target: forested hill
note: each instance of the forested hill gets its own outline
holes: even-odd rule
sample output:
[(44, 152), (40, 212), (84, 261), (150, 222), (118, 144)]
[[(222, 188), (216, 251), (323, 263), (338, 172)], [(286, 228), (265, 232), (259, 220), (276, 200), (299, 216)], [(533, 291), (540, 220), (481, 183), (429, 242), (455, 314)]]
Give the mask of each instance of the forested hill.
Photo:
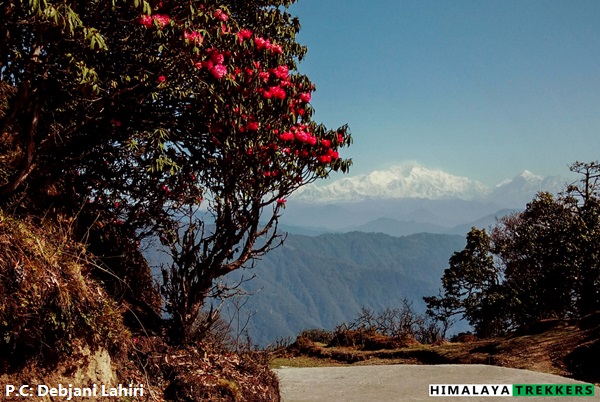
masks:
[(352, 320), (363, 306), (377, 310), (390, 306), (399, 306), (404, 298), (414, 301), (415, 311), (425, 311), (422, 297), (437, 294), (441, 284), (440, 279), (452, 253), (461, 250), (465, 244), (465, 236), (422, 233), (404, 237), (394, 237), (379, 233), (350, 232), (345, 234), (326, 234), (315, 237), (289, 234), (284, 244), (257, 262), (254, 270), (240, 273), (247, 277), (256, 273), (256, 278), (244, 285), (245, 289), (255, 292), (243, 308), (242, 315), (250, 311), (254, 314), (249, 325), (249, 333), (254, 343), (264, 346), (280, 337), (294, 337), (301, 330), (311, 328), (323, 328), (330, 329), (342, 322)]

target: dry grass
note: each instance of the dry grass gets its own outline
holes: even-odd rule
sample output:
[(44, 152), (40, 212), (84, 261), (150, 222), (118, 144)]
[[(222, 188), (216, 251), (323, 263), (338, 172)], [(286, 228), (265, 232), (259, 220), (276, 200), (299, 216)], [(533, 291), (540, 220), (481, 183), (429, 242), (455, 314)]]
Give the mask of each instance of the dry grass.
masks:
[[(149, 336), (143, 329), (133, 336), (123, 323), (123, 312), (120, 306), (92, 276), (92, 268), (95, 264), (94, 258), (86, 249), (85, 245), (72, 241), (68, 221), (39, 224), (7, 216), (0, 209), (0, 382), (16, 384), (54, 384), (74, 381), (73, 374), (87, 367), (90, 353), (99, 350), (110, 351), (114, 367), (119, 367), (116, 377), (117, 383), (145, 384), (149, 401), (231, 401), (246, 402), (279, 400), (278, 378), (269, 370), (266, 353), (252, 353), (234, 354), (208, 344), (185, 348), (176, 348), (167, 344), (162, 336)], [(107, 358), (109, 377), (114, 374)]]
[(355, 365), (376, 364), (484, 364), (523, 369), (559, 375), (600, 384), (600, 375), (597, 360), (600, 355), (600, 312), (585, 319), (566, 321), (555, 320), (542, 322), (509, 337), (458, 343), (447, 342), (440, 345), (415, 345), (408, 347), (371, 351), (349, 346), (333, 347), (313, 342), (305, 338), (299, 338), (292, 346), (276, 352), (271, 363), (273, 367), (289, 366), (300, 367), (305, 363), (309, 366), (351, 364)]
[(124, 382), (145, 383), (155, 397), (154, 401), (211, 401), (262, 402), (279, 400), (279, 385), (277, 377), (269, 368), (267, 354), (260, 352), (231, 353), (207, 343), (200, 344), (195, 347), (178, 348), (166, 344), (161, 337), (135, 337), (130, 360), (119, 368), (119, 376)]
[(0, 371), (17, 368), (27, 361), (36, 360), (48, 365), (84, 347), (95, 350), (99, 347), (109, 350), (113, 356), (125, 356), (124, 345), (129, 334), (122, 323), (121, 312), (115, 302), (108, 298), (101, 286), (89, 277), (91, 259), (83, 245), (71, 241), (67, 221), (46, 226), (36, 225), (31, 222), (15, 219), (0, 211), (0, 337), (3, 341), (0, 345)]

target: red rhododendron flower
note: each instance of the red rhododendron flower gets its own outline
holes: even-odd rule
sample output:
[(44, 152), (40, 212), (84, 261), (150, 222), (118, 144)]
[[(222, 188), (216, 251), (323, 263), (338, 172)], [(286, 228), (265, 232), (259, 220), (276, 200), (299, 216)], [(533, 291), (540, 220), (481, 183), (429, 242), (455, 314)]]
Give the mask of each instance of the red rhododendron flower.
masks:
[(311, 99), (311, 93), (309, 92), (304, 93), (300, 94), (300, 99), (305, 102), (309, 102)]
[(248, 39), (252, 37), (252, 31), (248, 29), (241, 29), (237, 34), (240, 43), (241, 43), (246, 39)]
[(268, 82), (269, 78), (269, 73), (264, 71), (259, 73), (259, 76), (265, 83)]
[(327, 155), (319, 155), (318, 154), (317, 159), (320, 163), (327, 163), (331, 162), (331, 156)]
[(151, 28), (153, 25), (153, 18), (149, 15), (142, 15), (144, 16), (140, 17), (140, 24), (144, 25), (147, 28)]
[(281, 140), (286, 141), (292, 141), (295, 139), (295, 135), (293, 133), (289, 132), (285, 132), (281, 134), (280, 133), (279, 137)]
[(226, 21), (230, 18), (229, 17), (223, 10), (219, 9), (218, 9), (214, 12), (213, 16), (218, 19), (222, 21)]
[(321, 143), (325, 148), (330, 148), (331, 144), (331, 141), (327, 139), (323, 139), (322, 138)]
[(223, 65), (219, 64), (217, 65), (216, 65), (210, 70), (212, 74), (215, 78), (220, 79), (227, 74), (227, 67)]
[(285, 199), (278, 199), (277, 202), (278, 205), (283, 205), (288, 201)]
[(273, 95), (272, 96), (278, 99), (285, 99), (286, 95), (287, 95), (285, 91), (281, 87), (277, 86), (274, 86), (269, 88), (269, 92)]
[(269, 40), (267, 39), (266, 41), (264, 38), (258, 37), (253, 39), (256, 47), (259, 51), (266, 48), (270, 48), (271, 44)]
[(272, 45), (268, 46), (268, 50), (275, 54), (281, 54), (283, 53), (283, 49), (281, 45), (275, 44), (270, 44)]
[(158, 77), (158, 82), (162, 82), (161, 83), (165, 81), (166, 79), (167, 78), (163, 75), (162, 75)]
[(191, 32), (185, 31), (184, 32), (184, 39), (191, 41), (189, 42), (198, 43), (202, 43), (203, 39), (202, 35), (196, 31)]
[(259, 123), (257, 122), (251, 122), (247, 124), (246, 129), (252, 131), (257, 131), (259, 127)]
[(281, 65), (271, 70), (272, 74), (276, 76), (277, 78), (282, 79), (287, 79), (289, 75), (289, 67), (286, 65)]
[(152, 18), (157, 21), (160, 28), (164, 28), (170, 21), (170, 16), (158, 14), (152, 17)]
[(338, 143), (342, 143), (344, 139), (343, 136), (343, 134), (342, 133), (338, 133), (337, 135)]
[(304, 131), (297, 131), (296, 130), (295, 137), (298, 141), (307, 143), (309, 141), (310, 135)]
[(223, 64), (224, 62), (224, 55), (221, 53), (215, 50), (210, 53), (210, 58), (213, 63), (218, 64)]

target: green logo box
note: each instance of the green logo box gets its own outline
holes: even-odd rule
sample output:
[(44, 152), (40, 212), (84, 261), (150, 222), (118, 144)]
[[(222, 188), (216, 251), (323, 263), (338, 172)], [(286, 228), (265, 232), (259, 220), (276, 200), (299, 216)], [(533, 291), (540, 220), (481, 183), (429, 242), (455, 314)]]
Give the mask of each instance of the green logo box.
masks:
[(595, 389), (593, 384), (513, 384), (513, 396), (521, 396), (528, 397), (526, 396), (539, 397), (562, 397), (560, 396), (571, 397), (577, 396), (586, 397), (590, 397), (594, 396)]

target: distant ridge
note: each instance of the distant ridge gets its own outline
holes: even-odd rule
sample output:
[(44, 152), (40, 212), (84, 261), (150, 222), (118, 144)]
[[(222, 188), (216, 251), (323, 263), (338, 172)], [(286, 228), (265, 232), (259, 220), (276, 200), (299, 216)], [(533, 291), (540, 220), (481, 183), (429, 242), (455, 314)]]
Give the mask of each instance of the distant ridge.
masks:
[(414, 309), (420, 312), (424, 311), (423, 296), (436, 294), (441, 284), (441, 276), (453, 252), (462, 249), (465, 243), (464, 236), (422, 233), (404, 237), (394, 237), (379, 233), (352, 232), (343, 234), (326, 234), (315, 237), (289, 235), (283, 246), (272, 251), (262, 258), (251, 272), (237, 272), (229, 279), (234, 280), (236, 276), (256, 274), (256, 278), (244, 284), (244, 289), (252, 293), (242, 311), (242, 317), (248, 313), (252, 314), (249, 330), (252, 341), (264, 347), (278, 338), (295, 337), (302, 329), (317, 328), (333, 329), (335, 325), (354, 319), (362, 306), (378, 310), (387, 307), (399, 306), (404, 298), (414, 302)]
[[(520, 211), (519, 209), (503, 209), (470, 222), (450, 227), (426, 222), (408, 221), (402, 221), (390, 218), (379, 218), (358, 226), (347, 227), (337, 231), (342, 233), (354, 231), (369, 233), (383, 233), (392, 236), (401, 237), (419, 233), (448, 234), (466, 235), (470, 231), (472, 227), (476, 227), (480, 229), (487, 229), (496, 224), (498, 220), (507, 215)], [(291, 233), (314, 235), (314, 231), (311, 233), (304, 233), (296, 230), (300, 228), (290, 228)], [(331, 233), (332, 231), (323, 230), (321, 233)]]

